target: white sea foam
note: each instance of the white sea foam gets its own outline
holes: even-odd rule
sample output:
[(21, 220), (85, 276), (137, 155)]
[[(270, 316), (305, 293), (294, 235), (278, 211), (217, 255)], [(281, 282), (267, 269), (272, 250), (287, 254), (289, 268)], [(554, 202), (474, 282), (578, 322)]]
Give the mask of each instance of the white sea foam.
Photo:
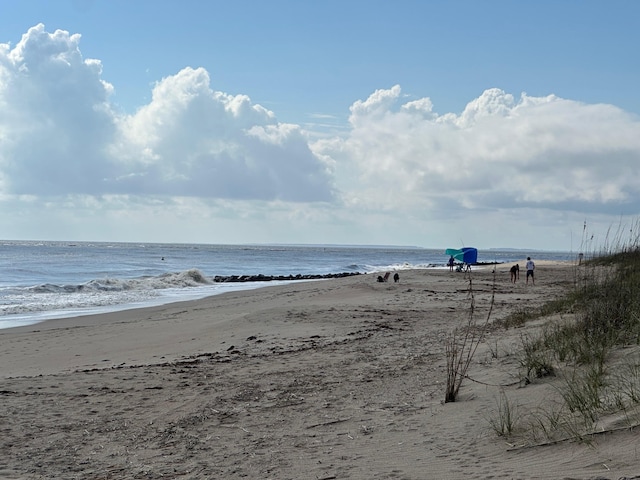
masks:
[[(11, 303), (0, 305), (0, 329), (32, 324), (52, 319), (111, 312), (166, 304), (181, 301), (194, 300), (228, 292), (253, 289), (266, 286), (266, 282), (215, 283), (211, 281), (205, 285), (188, 288), (173, 286), (164, 288), (152, 280), (153, 288), (145, 289), (121, 289), (117, 290), (101, 289), (89, 289), (77, 291), (72, 295), (61, 295), (55, 292), (41, 293), (36, 296), (26, 294), (15, 294), (4, 297)], [(267, 284), (272, 285), (291, 283), (288, 281), (274, 281)], [(131, 283), (125, 281), (130, 287)]]

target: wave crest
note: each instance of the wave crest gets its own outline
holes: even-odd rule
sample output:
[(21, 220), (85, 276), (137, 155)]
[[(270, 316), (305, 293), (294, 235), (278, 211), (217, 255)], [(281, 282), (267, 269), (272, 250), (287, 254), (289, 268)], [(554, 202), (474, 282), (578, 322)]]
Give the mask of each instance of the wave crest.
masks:
[(156, 290), (174, 288), (196, 287), (200, 286), (213, 284), (213, 279), (206, 277), (199, 269), (191, 269), (186, 271), (168, 273), (157, 276), (132, 279), (127, 279), (107, 278), (91, 280), (83, 284), (71, 285), (66, 285), (44, 284), (32, 287), (28, 290), (34, 293), (63, 293), (116, 292), (135, 290)]

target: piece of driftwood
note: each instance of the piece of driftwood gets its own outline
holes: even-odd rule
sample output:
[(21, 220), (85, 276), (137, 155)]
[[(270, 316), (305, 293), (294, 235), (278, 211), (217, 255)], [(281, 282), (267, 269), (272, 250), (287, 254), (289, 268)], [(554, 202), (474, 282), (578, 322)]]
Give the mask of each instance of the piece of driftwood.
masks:
[(346, 418), (342, 419), (338, 419), (331, 421), (316, 424), (308, 426), (307, 429), (316, 428), (316, 427), (330, 425), (344, 422), (349, 420), (351, 418)]

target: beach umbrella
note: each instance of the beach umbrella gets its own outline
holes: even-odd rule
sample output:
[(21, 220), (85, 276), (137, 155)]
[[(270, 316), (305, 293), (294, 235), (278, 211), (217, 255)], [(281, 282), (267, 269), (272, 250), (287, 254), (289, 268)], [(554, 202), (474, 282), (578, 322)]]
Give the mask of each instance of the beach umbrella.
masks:
[(451, 256), (456, 260), (470, 265), (477, 263), (477, 249), (472, 247), (464, 247), (461, 249), (446, 249), (445, 254)]

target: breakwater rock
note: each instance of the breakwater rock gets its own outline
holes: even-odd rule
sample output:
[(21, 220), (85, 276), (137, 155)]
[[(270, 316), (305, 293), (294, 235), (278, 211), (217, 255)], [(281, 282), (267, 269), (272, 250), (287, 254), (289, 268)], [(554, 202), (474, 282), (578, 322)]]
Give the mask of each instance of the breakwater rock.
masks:
[(359, 272), (342, 272), (344, 273), (324, 274), (314, 274), (280, 275), (264, 275), (260, 274), (256, 275), (241, 275), (219, 276), (214, 276), (213, 279), (215, 283), (230, 282), (257, 282), (280, 281), (307, 280), (339, 278), (362, 274)]

